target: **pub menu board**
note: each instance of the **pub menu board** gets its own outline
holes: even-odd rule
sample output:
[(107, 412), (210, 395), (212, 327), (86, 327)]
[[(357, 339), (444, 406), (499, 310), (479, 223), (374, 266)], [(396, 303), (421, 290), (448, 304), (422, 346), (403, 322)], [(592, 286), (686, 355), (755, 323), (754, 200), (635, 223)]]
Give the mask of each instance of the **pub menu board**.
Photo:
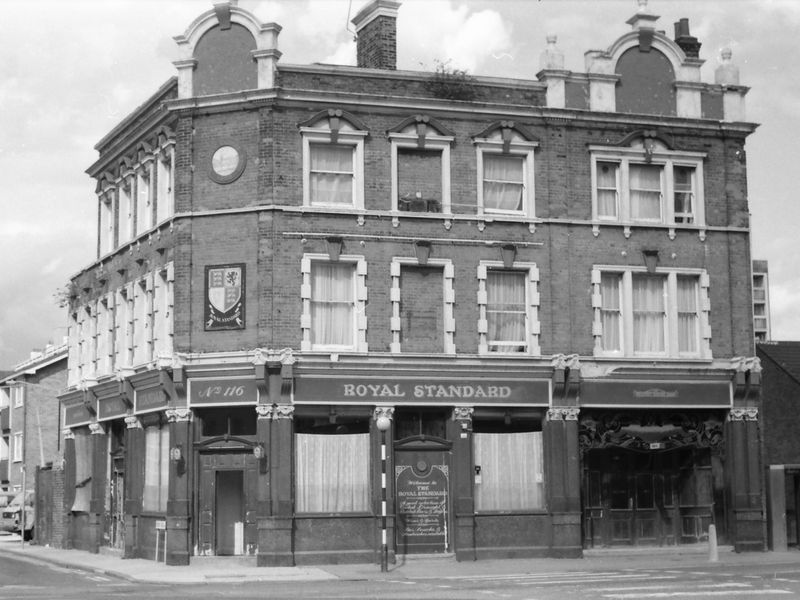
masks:
[[(395, 470), (397, 521), (398, 551), (406, 553), (427, 553), (446, 552), (448, 543), (447, 497), (449, 484), (449, 470), (447, 464), (430, 464), (426, 461), (419, 460), (416, 468), (411, 465), (396, 465)], [(443, 457), (438, 460), (444, 462)]]

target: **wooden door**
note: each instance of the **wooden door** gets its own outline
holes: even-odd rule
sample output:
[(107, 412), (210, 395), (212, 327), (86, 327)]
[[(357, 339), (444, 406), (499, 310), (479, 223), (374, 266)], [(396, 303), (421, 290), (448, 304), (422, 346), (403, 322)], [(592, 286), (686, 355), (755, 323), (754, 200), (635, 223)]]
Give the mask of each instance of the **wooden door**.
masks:
[(255, 554), (257, 550), (257, 502), (258, 462), (249, 451), (230, 452), (200, 452), (197, 500), (197, 546), (199, 555), (232, 554)]

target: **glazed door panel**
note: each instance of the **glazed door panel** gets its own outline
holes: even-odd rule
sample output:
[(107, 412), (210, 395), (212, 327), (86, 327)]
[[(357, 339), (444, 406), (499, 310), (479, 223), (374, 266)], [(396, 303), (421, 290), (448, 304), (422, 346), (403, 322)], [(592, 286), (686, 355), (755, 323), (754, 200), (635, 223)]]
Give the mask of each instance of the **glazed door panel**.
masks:
[(428, 450), (397, 450), (395, 454), (395, 480), (397, 525), (396, 530), (397, 552), (404, 554), (449, 552), (451, 544), (451, 531), (449, 501), (449, 467), (448, 454), (442, 451)]

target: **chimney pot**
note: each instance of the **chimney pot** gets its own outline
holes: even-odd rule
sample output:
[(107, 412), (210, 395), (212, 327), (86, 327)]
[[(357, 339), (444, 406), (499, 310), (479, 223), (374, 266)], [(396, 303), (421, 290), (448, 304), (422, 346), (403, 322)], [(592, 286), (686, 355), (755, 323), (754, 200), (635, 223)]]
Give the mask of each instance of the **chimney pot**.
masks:
[(689, 18), (682, 18), (677, 22), (675, 22), (675, 43), (683, 50), (687, 57), (694, 58), (699, 58), (699, 51), (702, 44), (698, 41), (696, 37), (690, 35)]

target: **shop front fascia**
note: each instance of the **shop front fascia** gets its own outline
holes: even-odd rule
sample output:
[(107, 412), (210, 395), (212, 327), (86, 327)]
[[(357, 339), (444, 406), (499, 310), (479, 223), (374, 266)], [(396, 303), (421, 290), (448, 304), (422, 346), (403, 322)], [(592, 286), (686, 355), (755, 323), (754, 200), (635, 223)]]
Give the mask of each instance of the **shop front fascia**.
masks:
[(584, 367), (580, 391), (579, 444), (581, 457), (584, 546), (645, 545), (668, 545), (706, 541), (712, 523), (722, 543), (731, 543), (737, 550), (763, 549), (763, 524), (757, 418), (759, 375), (753, 360), (734, 359), (701, 366), (691, 365), (649, 366), (591, 364)]
[[(327, 562), (334, 556), (377, 561), (381, 537), (381, 435), (373, 417), (376, 411), (392, 413), (392, 424), (386, 432), (387, 537), (390, 560), (397, 554), (430, 553), (453, 553), (458, 560), (495, 557), (581, 555), (577, 452), (566, 446), (573, 437), (577, 448), (577, 428), (551, 417), (553, 389), (562, 394), (560, 402), (575, 401), (575, 396), (556, 381), (552, 361), (405, 359), (355, 361), (343, 356), (333, 363), (326, 357), (304, 356), (296, 367), (293, 400), (296, 432), (306, 431), (311, 421), (347, 424), (369, 419), (372, 495), (368, 510), (359, 514), (307, 514), (298, 501), (294, 515), (294, 554), (297, 562)], [(490, 437), (502, 438), (495, 447), (510, 449), (511, 435), (503, 436), (503, 431), (535, 438), (520, 470), (530, 469), (533, 492), (519, 493), (514, 505), (502, 506), (484, 490), (496, 482), (492, 464), (475, 462), (482, 451), (486, 457), (491, 452)], [(572, 501), (563, 500), (565, 482), (575, 478)], [(435, 505), (418, 495), (439, 493), (442, 501)], [(574, 462), (570, 475), (560, 473), (563, 463)], [(563, 405), (553, 415), (573, 414)], [(564, 431), (571, 426), (575, 431), (571, 439)], [(430, 506), (431, 514), (414, 513)], [(427, 489), (427, 477), (432, 477), (431, 489)], [(422, 483), (422, 493), (413, 486)]]

